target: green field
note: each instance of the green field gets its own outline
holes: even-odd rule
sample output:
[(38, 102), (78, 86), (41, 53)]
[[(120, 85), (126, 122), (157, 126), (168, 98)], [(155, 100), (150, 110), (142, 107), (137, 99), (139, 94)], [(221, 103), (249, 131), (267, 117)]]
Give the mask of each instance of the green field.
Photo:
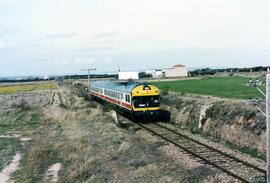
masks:
[[(206, 78), (190, 80), (168, 81), (163, 81), (152, 83), (152, 84), (156, 86), (160, 89), (164, 91), (168, 90), (170, 91), (174, 91), (184, 93), (189, 93), (203, 95), (209, 95), (226, 98), (247, 99), (250, 97), (253, 98), (259, 97), (260, 98), (264, 98), (264, 96), (258, 92), (256, 88), (254, 87), (250, 87), (246, 86), (246, 84), (249, 79), (250, 78), (242, 77), (210, 77)], [(265, 87), (261, 87), (261, 88), (265, 93)]]
[(50, 90), (58, 88), (56, 87), (58, 86), (54, 83), (50, 82), (46, 83), (42, 83), (28, 84), (9, 85), (5, 86), (0, 86), (0, 94), (4, 94), (13, 93), (29, 91), (42, 90)]

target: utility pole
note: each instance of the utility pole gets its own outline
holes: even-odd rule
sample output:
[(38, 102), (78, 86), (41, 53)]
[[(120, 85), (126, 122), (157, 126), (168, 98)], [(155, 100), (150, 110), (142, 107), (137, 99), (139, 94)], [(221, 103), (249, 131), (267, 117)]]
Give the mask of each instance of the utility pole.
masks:
[(270, 136), (270, 74), (267, 74), (266, 79), (266, 118), (267, 126), (266, 124), (267, 128), (267, 183), (270, 183), (270, 138), (269, 140)]
[(88, 68), (80, 70), (83, 71), (88, 71), (88, 91), (90, 91), (90, 71), (93, 71), (97, 69), (95, 68)]

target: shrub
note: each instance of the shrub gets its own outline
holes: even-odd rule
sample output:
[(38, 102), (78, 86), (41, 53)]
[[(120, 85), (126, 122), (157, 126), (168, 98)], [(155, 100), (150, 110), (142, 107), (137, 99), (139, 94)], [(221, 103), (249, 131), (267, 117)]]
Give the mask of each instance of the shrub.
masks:
[(256, 114), (254, 111), (245, 111), (244, 114), (244, 119), (248, 120), (247, 121), (251, 119), (255, 118)]
[(13, 108), (17, 108), (23, 111), (30, 110), (31, 108), (27, 101), (23, 98), (20, 98), (22, 99), (18, 102), (20, 103), (13, 103), (12, 106)]
[(77, 94), (79, 97), (83, 97), (84, 99), (89, 101), (90, 99), (91, 101), (91, 98), (89, 94), (85, 88), (83, 87), (85, 86), (78, 86), (78, 90)]
[(58, 93), (60, 104), (58, 105), (62, 108), (67, 108), (67, 107), (64, 103), (61, 95), (58, 91), (57, 95)]
[(170, 88), (168, 85), (165, 85), (161, 92), (161, 95), (165, 96), (169, 94), (168, 93)]
[(114, 110), (114, 108), (113, 104), (107, 103), (105, 103), (105, 106), (104, 104), (102, 110), (103, 108), (103, 112), (108, 112), (112, 110)]

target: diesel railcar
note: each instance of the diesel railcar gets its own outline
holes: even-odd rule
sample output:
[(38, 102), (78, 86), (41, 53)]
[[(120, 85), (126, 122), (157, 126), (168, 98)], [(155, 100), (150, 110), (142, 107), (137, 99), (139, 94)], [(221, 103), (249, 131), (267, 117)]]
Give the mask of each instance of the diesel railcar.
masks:
[(118, 110), (118, 111), (126, 113), (130, 115), (134, 120), (147, 119), (157, 119), (162, 117), (162, 113), (160, 109), (160, 101), (159, 99), (160, 95), (160, 91), (156, 86), (145, 83), (135, 82), (130, 82), (108, 81), (92, 81), (90, 89), (91, 96), (97, 99), (113, 104)]

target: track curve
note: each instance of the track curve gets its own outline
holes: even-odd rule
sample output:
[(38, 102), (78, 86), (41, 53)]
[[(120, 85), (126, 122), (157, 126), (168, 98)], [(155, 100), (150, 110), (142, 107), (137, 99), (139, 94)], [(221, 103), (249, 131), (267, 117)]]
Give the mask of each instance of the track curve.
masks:
[(231, 155), (214, 148), (206, 144), (200, 142), (163, 125), (160, 123), (151, 123), (145, 124), (139, 123), (135, 123), (135, 124), (157, 136), (170, 143), (180, 148), (192, 156), (215, 168), (220, 170), (240, 181), (249, 183), (254, 182), (266, 182), (266, 170), (251, 164)]

